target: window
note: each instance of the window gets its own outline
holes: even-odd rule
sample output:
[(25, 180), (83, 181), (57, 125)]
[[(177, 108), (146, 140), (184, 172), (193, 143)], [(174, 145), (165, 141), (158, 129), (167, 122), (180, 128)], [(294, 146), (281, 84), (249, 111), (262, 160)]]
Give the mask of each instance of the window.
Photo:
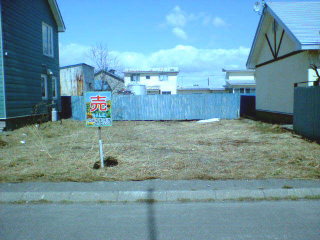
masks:
[(52, 77), (52, 97), (53, 99), (57, 99), (57, 92), (58, 94), (57, 87), (57, 79), (56, 77)]
[(250, 88), (246, 88), (245, 91), (245, 93), (250, 93), (251, 91), (251, 89)]
[(240, 88), (240, 93), (244, 93), (244, 88)]
[(150, 95), (156, 95), (160, 94), (160, 90), (147, 90), (147, 94)]
[(150, 76), (146, 76), (146, 79), (150, 79)]
[(47, 75), (42, 74), (41, 77), (41, 91), (42, 99), (44, 100), (48, 99), (47, 84)]
[(162, 91), (162, 94), (165, 95), (170, 95), (171, 93), (171, 91)]
[(164, 74), (160, 74), (159, 76), (159, 80), (162, 81), (167, 81), (168, 80), (168, 76)]
[(131, 77), (131, 82), (139, 82), (140, 80), (140, 74), (132, 74)]
[(54, 56), (53, 49), (53, 31), (52, 27), (45, 23), (42, 23), (42, 31), (43, 49), (43, 54), (47, 56), (52, 57)]

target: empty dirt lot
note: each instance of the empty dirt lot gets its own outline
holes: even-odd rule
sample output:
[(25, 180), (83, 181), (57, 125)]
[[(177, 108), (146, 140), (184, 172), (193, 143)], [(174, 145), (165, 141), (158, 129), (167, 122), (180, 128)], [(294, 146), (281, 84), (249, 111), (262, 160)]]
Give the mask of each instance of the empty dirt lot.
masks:
[(236, 179), (271, 178), (305, 178), (316, 179), (320, 178), (320, 145), (316, 143), (307, 141), (292, 133), (282, 130), (277, 126), (249, 120), (224, 120), (217, 122), (200, 124), (194, 121), (172, 121), (164, 122), (146, 121), (114, 122), (114, 126), (102, 129), (105, 155), (115, 157), (120, 163), (116, 166), (97, 170), (92, 168), (95, 161), (99, 160), (97, 129), (85, 127), (84, 122), (65, 120), (61, 123), (59, 122), (28, 126), (11, 132), (0, 134), (0, 182), (40, 181), (87, 181), (110, 180), (139, 180), (159, 178), (164, 179)]

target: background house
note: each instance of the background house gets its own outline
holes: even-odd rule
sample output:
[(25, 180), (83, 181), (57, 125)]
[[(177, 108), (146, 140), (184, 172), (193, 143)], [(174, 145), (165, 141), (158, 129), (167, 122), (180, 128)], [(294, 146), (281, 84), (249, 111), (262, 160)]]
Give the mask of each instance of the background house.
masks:
[(177, 89), (177, 94), (196, 94), (213, 93), (222, 93), (226, 92), (225, 88), (219, 88), (201, 87), (181, 87)]
[(228, 70), (222, 69), (223, 72), (225, 72), (225, 79), (226, 83), (225, 87), (228, 92), (233, 93), (239, 93), (244, 94), (255, 93), (256, 84), (255, 81), (254, 71), (252, 70)]
[(105, 71), (101, 70), (94, 74), (95, 88), (96, 91), (110, 91), (114, 94), (115, 94), (119, 91), (123, 90), (124, 88), (124, 79), (116, 74), (115, 71), (116, 70), (110, 69), (109, 71)]
[(130, 85), (138, 84), (146, 86), (147, 94), (177, 94), (177, 76), (179, 72), (179, 69), (175, 67), (170, 67), (168, 68), (154, 68), (142, 70), (136, 69), (129, 69), (124, 71), (125, 77), (125, 86), (127, 87)]
[(82, 96), (85, 91), (93, 91), (94, 89), (94, 67), (84, 63), (80, 63), (80, 64), (71, 65), (62, 67), (60, 69), (60, 78), (61, 92), (61, 96)]
[(294, 83), (304, 82), (312, 79), (312, 71), (310, 71), (310, 64), (320, 65), (320, 36), (319, 32), (320, 28), (320, 2), (273, 2), (265, 4), (260, 21), (258, 26), (247, 62), (247, 68), (255, 69), (256, 85), (256, 109), (257, 117), (264, 120), (276, 122), (292, 122), (293, 115)]
[(50, 109), (49, 104), (60, 109), (59, 56), (58, 32), (65, 32), (65, 26), (56, 1), (52, 0), (25, 1), (21, 0), (2, 0), (0, 4), (1, 9), (0, 14), (1, 23), (0, 28), (0, 130), (6, 127), (13, 128), (18, 124), (25, 123), (32, 116), (49, 113)]

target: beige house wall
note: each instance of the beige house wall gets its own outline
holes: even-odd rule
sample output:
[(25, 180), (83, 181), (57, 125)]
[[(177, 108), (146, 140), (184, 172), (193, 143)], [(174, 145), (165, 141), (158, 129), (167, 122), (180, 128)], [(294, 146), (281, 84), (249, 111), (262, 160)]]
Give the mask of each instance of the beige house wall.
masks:
[(310, 58), (308, 52), (306, 51), (291, 56), (260, 67), (256, 68), (256, 109), (262, 111), (268, 111), (288, 114), (292, 114), (293, 112), (294, 83), (308, 81), (308, 71), (310, 63)]

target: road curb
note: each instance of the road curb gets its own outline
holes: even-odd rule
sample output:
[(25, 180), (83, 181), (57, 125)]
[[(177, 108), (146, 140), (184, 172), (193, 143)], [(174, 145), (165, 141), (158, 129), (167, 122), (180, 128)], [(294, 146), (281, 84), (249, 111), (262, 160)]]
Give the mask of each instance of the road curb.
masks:
[(73, 192), (0, 192), (0, 203), (22, 203), (35, 202), (44, 203), (46, 202), (51, 203), (74, 202), (78, 203), (85, 202), (117, 202), (121, 203), (134, 202), (148, 202), (152, 201), (161, 202), (177, 202), (200, 201), (219, 201), (232, 200), (236, 201), (251, 200), (267, 200), (296, 199), (303, 199), (307, 198), (312, 199), (320, 199), (320, 188), (302, 188), (298, 189), (267, 189), (247, 190), (243, 189), (239, 190), (206, 190), (184, 191), (116, 191), (84, 192), (77, 191)]

